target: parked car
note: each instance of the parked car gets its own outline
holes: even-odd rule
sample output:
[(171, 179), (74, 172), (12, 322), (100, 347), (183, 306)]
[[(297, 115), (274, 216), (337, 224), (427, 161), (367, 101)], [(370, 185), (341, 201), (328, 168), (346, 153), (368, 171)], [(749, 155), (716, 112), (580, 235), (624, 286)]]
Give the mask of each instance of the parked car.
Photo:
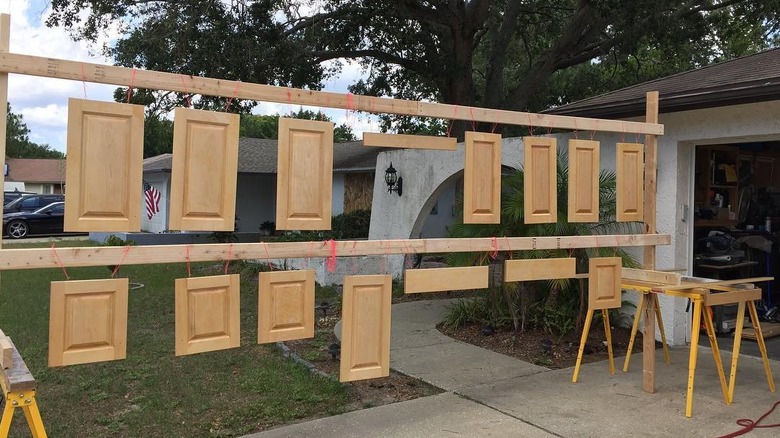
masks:
[(33, 195), (37, 194), (33, 192), (17, 191), (5, 191), (4, 194), (4, 205), (5, 205), (23, 196)]
[(8, 213), (3, 215), (3, 229), (5, 234), (11, 238), (18, 239), (26, 237), (33, 234), (60, 234), (64, 232), (64, 202), (56, 202), (31, 212), (24, 212)]
[(55, 194), (43, 195), (35, 194), (33, 195), (23, 196), (5, 205), (3, 209), (3, 213), (27, 212), (31, 212), (53, 203), (58, 202), (64, 202), (64, 195), (60, 194)]

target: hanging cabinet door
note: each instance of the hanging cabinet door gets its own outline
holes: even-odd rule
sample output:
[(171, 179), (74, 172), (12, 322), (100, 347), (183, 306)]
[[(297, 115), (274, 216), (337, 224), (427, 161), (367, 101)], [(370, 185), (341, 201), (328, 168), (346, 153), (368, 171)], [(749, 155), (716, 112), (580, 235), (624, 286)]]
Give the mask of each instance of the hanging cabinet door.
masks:
[(616, 161), (616, 180), (617, 190), (616, 197), (617, 221), (643, 221), (644, 205), (643, 180), (644, 170), (644, 145), (636, 143), (618, 143)]
[(557, 219), (557, 176), (556, 172), (557, 160), (557, 150), (556, 139), (545, 137), (525, 137), (523, 142), (524, 156), (524, 220), (525, 224), (555, 223)]
[(500, 204), (502, 141), (501, 135), (475, 132), (465, 132), (464, 195), (463, 201), (464, 209), (464, 223), (489, 224), (500, 224), (501, 214)]
[(579, 140), (569, 140), (569, 167), (568, 190), (568, 222), (599, 222), (599, 141)]

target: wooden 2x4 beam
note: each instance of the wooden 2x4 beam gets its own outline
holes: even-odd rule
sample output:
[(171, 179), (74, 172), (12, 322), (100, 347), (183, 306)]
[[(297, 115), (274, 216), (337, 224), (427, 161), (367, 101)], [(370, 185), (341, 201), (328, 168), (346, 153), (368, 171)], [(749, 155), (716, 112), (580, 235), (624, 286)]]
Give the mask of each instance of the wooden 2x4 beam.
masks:
[(129, 265), (208, 261), (231, 260), (327, 257), (331, 255), (333, 244), (336, 256), (352, 256), (429, 253), (510, 251), (540, 249), (562, 249), (667, 245), (671, 243), (671, 236), (667, 234), (634, 234), (628, 235), (571, 236), (553, 237), (511, 237), (485, 238), (380, 240), (346, 241), (215, 244), (130, 246), (126, 247), (91, 247), (16, 249), (0, 249), (0, 270), (29, 269), (115, 265)]
[(524, 126), (591, 131), (601, 131), (659, 135), (663, 135), (665, 129), (661, 124), (540, 114), (426, 102), (300, 89), (146, 70), (10, 53), (0, 53), (0, 73), (11, 73), (141, 88), (290, 104), (363, 111), (371, 113), (383, 113)]

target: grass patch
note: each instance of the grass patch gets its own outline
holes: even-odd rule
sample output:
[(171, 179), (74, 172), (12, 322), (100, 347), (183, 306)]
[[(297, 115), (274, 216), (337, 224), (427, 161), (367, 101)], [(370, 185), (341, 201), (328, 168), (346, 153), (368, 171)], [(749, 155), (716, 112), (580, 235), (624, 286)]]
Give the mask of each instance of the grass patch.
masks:
[[(6, 271), (0, 276), (0, 327), (13, 339), (38, 383), (38, 397), (41, 413), (49, 436), (60, 437), (109, 436), (116, 437), (158, 436), (173, 437), (224, 437), (239, 436), (272, 426), (314, 416), (330, 415), (343, 412), (349, 402), (349, 392), (344, 385), (314, 375), (303, 367), (282, 357), (273, 347), (256, 345), (257, 311), (257, 282), (242, 275), (241, 292), (241, 348), (182, 357), (174, 357), (174, 279), (187, 276), (186, 264), (122, 265), (118, 275), (143, 284), (143, 288), (130, 291), (128, 323), (127, 360), (51, 369), (47, 367), (49, 300), (50, 282), (65, 280), (61, 269)], [(109, 278), (110, 271), (106, 266), (67, 269), (71, 279)], [(221, 263), (193, 263), (192, 276), (221, 274)], [(29, 436), (23, 416), (17, 414), (11, 436)], [(34, 244), (6, 244), (6, 248), (49, 247), (50, 243)], [(58, 247), (95, 245), (85, 241), (57, 242)]]

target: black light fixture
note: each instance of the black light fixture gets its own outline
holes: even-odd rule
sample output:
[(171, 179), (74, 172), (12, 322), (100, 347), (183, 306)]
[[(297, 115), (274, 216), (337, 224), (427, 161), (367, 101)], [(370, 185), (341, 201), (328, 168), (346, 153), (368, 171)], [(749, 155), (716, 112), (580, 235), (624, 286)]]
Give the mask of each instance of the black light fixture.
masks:
[(388, 193), (397, 192), (400, 197), (402, 194), (402, 183), (403, 179), (398, 175), (396, 170), (391, 163), (388, 169), (386, 169), (385, 176), (385, 181), (388, 186)]

